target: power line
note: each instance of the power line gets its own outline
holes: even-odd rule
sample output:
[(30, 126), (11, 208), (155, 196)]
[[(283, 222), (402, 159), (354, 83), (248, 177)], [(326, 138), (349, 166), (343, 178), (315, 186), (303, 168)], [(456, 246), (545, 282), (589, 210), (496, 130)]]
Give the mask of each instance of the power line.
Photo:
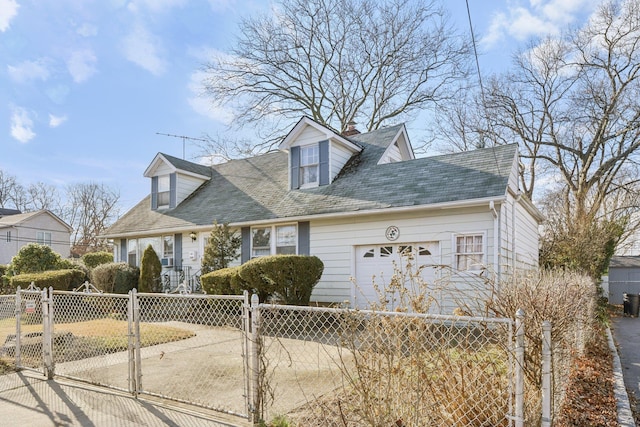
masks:
[[(475, 37), (472, 24), (470, 9), (468, 0), (465, 0), (471, 37), (475, 60), (480, 89), (483, 110), (487, 124), (491, 128), (490, 135), (493, 140), (492, 154), (499, 174), (501, 169), (495, 153), (495, 147), (497, 143), (491, 122), (488, 115), (485, 93), (479, 61)], [(485, 148), (484, 135), (482, 137), (482, 148)]]
[(181, 138), (183, 143), (183, 160), (185, 160), (185, 144), (186, 140), (192, 140), (196, 141), (207, 142), (207, 140), (205, 139), (190, 137), (182, 135), (169, 134), (165, 133), (156, 132), (157, 135), (168, 136), (170, 137)]

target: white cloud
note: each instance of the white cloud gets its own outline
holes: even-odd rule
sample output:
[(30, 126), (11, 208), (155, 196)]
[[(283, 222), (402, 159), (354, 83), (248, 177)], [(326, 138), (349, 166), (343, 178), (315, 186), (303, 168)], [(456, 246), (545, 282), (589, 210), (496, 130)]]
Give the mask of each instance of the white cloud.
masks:
[(13, 109), (11, 120), (11, 136), (22, 143), (26, 143), (35, 137), (36, 135), (33, 129), (34, 124), (30, 114), (25, 108), (17, 107)]
[(51, 128), (55, 128), (59, 126), (65, 122), (68, 118), (66, 115), (62, 116), (56, 116), (52, 114), (49, 114), (49, 125)]
[(94, 25), (88, 23), (84, 23), (76, 29), (76, 33), (84, 37), (95, 37), (98, 33), (98, 28)]
[(518, 41), (522, 41), (532, 37), (540, 37), (551, 34), (558, 34), (569, 24), (575, 22), (578, 18), (583, 17), (593, 11), (597, 4), (597, 0), (531, 0), (527, 3), (521, 0), (507, 2), (506, 10), (498, 11), (493, 14), (487, 32), (482, 39), (482, 44), (488, 47), (493, 47), (506, 38), (512, 38)]
[(0, 32), (5, 32), (9, 28), (11, 21), (17, 14), (19, 7), (18, 3), (14, 0), (0, 0)]
[(125, 57), (139, 66), (155, 75), (159, 75), (163, 73), (166, 67), (166, 62), (160, 57), (161, 43), (157, 38), (143, 27), (139, 25), (127, 36), (123, 40), (123, 45)]
[(45, 90), (45, 94), (48, 96), (51, 101), (57, 104), (64, 104), (65, 101), (70, 92), (69, 86), (62, 84), (50, 87)]
[(192, 95), (188, 100), (188, 103), (195, 112), (225, 125), (230, 125), (234, 118), (234, 114), (233, 109), (216, 106), (208, 99), (202, 95), (203, 91), (203, 81), (206, 75), (203, 71), (197, 71), (191, 74), (190, 80), (188, 87)]
[(92, 50), (87, 49), (73, 51), (67, 61), (67, 68), (76, 83), (81, 83), (89, 79), (97, 71), (95, 66), (97, 59)]
[(211, 8), (214, 12), (221, 11), (222, 11), (230, 7), (234, 2), (234, 0), (209, 0), (209, 3)]
[(184, 6), (187, 2), (187, 0), (136, 0), (128, 2), (127, 6), (130, 12), (137, 13), (143, 8), (154, 13), (160, 13), (165, 12), (175, 7), (180, 7)]
[(25, 61), (15, 66), (9, 65), (7, 67), (8, 76), (15, 82), (22, 83), (32, 80), (41, 79), (39, 80), (45, 81), (49, 78), (50, 72), (46, 65), (46, 59), (41, 59), (36, 61)]

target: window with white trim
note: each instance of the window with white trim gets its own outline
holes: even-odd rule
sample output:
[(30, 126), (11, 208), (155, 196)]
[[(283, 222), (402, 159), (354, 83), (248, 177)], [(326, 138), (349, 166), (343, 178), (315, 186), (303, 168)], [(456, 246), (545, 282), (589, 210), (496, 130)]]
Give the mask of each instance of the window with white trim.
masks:
[(313, 186), (318, 184), (319, 180), (319, 146), (316, 144), (308, 146), (300, 147), (300, 176), (299, 181), (301, 187), (306, 186)]
[(173, 258), (174, 254), (174, 236), (172, 235), (166, 235), (162, 237), (163, 241), (163, 247), (162, 258)]
[(168, 207), (170, 203), (170, 175), (162, 175), (158, 177), (158, 184), (157, 201), (158, 207)]
[(470, 234), (468, 235), (457, 235), (455, 238), (455, 268), (460, 271), (465, 271), (469, 270), (474, 271), (480, 270), (485, 266), (484, 245), (484, 234)]
[(286, 225), (262, 227), (251, 228), (251, 254), (252, 258), (276, 254), (297, 254), (297, 226), (294, 224)]
[(39, 231), (36, 234), (36, 243), (40, 244), (41, 245), (51, 246), (51, 232)]
[(138, 245), (137, 239), (130, 239), (127, 241), (128, 249), (127, 256), (127, 260), (128, 264), (134, 267), (137, 266), (137, 243)]

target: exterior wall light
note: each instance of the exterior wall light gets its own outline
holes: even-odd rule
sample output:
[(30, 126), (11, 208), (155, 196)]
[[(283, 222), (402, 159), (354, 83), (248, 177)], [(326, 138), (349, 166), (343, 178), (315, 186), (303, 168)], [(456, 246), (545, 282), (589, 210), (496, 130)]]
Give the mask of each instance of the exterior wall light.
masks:
[(197, 234), (196, 233), (192, 231), (189, 235), (193, 243), (194, 242), (195, 242), (197, 238)]

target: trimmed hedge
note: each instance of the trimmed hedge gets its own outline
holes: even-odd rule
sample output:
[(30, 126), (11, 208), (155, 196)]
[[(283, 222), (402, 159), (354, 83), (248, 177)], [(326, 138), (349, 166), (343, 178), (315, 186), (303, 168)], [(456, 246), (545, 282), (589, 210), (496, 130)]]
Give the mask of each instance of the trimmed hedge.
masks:
[(133, 267), (125, 262), (119, 262), (115, 263), (108, 263), (99, 265), (92, 270), (91, 275), (91, 282), (96, 288), (107, 293), (113, 293), (126, 294), (135, 287), (137, 289), (140, 272), (137, 267)]
[(201, 277), (202, 286), (207, 294), (218, 295), (238, 295), (243, 293), (243, 289), (238, 284), (239, 279), (238, 274), (240, 267), (228, 267), (204, 274)]
[(312, 291), (322, 276), (324, 265), (318, 257), (314, 256), (290, 255), (275, 255), (256, 258), (242, 265), (239, 272), (240, 284), (244, 289), (257, 293), (261, 301), (266, 301), (273, 298), (285, 304), (294, 305), (308, 305)]
[(78, 287), (85, 281), (86, 277), (85, 273), (81, 270), (75, 269), (66, 269), (62, 270), (56, 270), (39, 273), (27, 273), (14, 276), (10, 278), (10, 283), (13, 288), (17, 288), (19, 286), (23, 289), (28, 287), (33, 282), (38, 287), (42, 289), (52, 287), (56, 290), (68, 291)]
[(91, 269), (96, 267), (102, 264), (111, 263), (114, 261), (112, 253), (104, 251), (99, 252), (93, 252), (87, 253), (82, 256), (82, 261), (87, 267)]
[(203, 275), (201, 279), (204, 288), (207, 293), (218, 294), (241, 294), (244, 289), (257, 294), (261, 302), (272, 300), (291, 305), (308, 305), (313, 288), (321, 278), (324, 266), (321, 260), (315, 256), (287, 255), (276, 255), (255, 258), (238, 267), (222, 269)]

